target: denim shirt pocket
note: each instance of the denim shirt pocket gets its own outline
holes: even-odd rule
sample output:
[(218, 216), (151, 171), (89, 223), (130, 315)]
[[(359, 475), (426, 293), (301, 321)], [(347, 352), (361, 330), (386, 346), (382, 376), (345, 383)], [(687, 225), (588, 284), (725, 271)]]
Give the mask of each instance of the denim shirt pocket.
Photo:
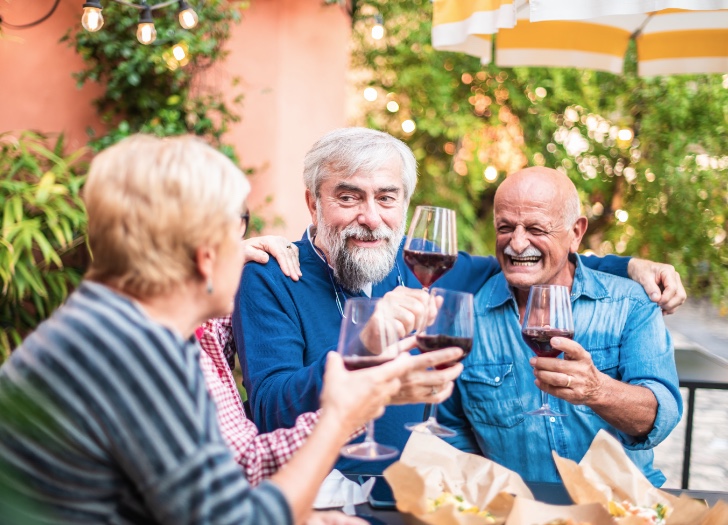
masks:
[(463, 387), (463, 408), (469, 420), (473, 423), (480, 423), (500, 427), (510, 428), (522, 422), (525, 418), (512, 363), (485, 364), (481, 363), (470, 363), (461, 374), (460, 379)]

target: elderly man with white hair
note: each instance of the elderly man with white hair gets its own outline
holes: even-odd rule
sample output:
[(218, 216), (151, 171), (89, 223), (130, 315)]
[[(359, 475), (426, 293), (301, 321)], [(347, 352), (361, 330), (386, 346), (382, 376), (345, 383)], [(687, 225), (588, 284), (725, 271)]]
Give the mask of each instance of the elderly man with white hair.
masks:
[[(414, 330), (425, 310), (427, 296), (402, 259), (407, 209), (416, 184), (416, 162), (410, 147), (388, 134), (366, 128), (348, 128), (331, 131), (315, 143), (306, 155), (304, 168), (305, 198), (313, 220), (301, 239), (290, 247), (299, 252), (302, 275), (298, 281), (287, 278), (273, 259), (266, 264), (246, 264), (233, 315), (233, 327), (253, 419), (263, 433), (294, 425), (297, 415), (318, 409), (326, 353), (336, 349), (346, 299), (358, 296), (383, 297), (392, 305), (401, 337)], [(644, 261), (610, 256), (584, 258), (585, 264), (626, 277), (628, 273), (651, 291), (670, 311), (683, 302), (685, 293), (673, 268)], [(462, 369), (460, 364), (445, 370), (411, 373), (394, 403), (423, 399), (438, 403), (450, 395), (453, 380)], [(494, 257), (474, 257), (461, 252), (453, 269), (437, 281), (437, 287), (474, 292), (500, 269)], [(377, 424), (377, 441), (402, 449), (409, 435), (402, 424), (422, 419), (422, 405), (390, 406)], [(368, 463), (340, 458), (336, 468), (349, 471), (379, 472), (387, 462)]]
[[(441, 406), (440, 420), (460, 433), (449, 441), (462, 450), (479, 453), (519, 473), (525, 480), (533, 482), (560, 482), (551, 451), (580, 462), (598, 431), (604, 429), (618, 438), (628, 455), (656, 487), (665, 482), (665, 476), (652, 465), (654, 447), (664, 440), (681, 419), (682, 406), (672, 344), (659, 308), (635, 282), (589, 269), (576, 251), (587, 228), (587, 219), (579, 214), (580, 203), (576, 188), (566, 175), (550, 168), (528, 168), (512, 174), (498, 187), (494, 203), (496, 252), (503, 272), (489, 279), (474, 297), (477, 327), (474, 345), (452, 397)], [(524, 315), (531, 286), (547, 284), (568, 287), (573, 308), (574, 338), (552, 337), (549, 344), (565, 358), (536, 357), (521, 337), (521, 321)], [(540, 404), (542, 390), (552, 395), (552, 408), (564, 417), (526, 415)]]

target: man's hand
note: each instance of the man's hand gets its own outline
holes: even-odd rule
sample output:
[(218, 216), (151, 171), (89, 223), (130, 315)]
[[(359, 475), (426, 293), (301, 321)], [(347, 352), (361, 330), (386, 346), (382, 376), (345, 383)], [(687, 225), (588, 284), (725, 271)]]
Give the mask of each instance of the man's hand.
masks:
[(603, 383), (608, 377), (603, 374), (594, 366), (590, 354), (579, 344), (569, 339), (559, 337), (551, 338), (552, 348), (564, 351), (564, 359), (532, 357), (530, 361), (537, 379), (536, 384), (539, 388), (556, 397), (561, 398), (573, 404), (587, 405), (596, 401), (603, 390)]
[(267, 263), (269, 259), (269, 254), (275, 257), (285, 275), (296, 281), (302, 276), (300, 268), (298, 248), (284, 237), (280, 236), (262, 236), (243, 240), (246, 262), (254, 261), (263, 264)]
[[(463, 364), (457, 363), (442, 370), (427, 370), (443, 364), (450, 364), (463, 357), (461, 348), (453, 347), (421, 354), (410, 358), (410, 371), (401, 378), (401, 386), (399, 391), (392, 399), (390, 404), (440, 403), (448, 398), (452, 392), (455, 380), (463, 370)], [(416, 346), (415, 337), (409, 337), (399, 342), (402, 351), (408, 351)]]
[(421, 327), (430, 322), (434, 319), (437, 309), (434, 303), (430, 303), (428, 293), (420, 289), (414, 289), (400, 286), (382, 296), (382, 301), (389, 310), (388, 314), (396, 325), (396, 329), (398, 338), (402, 338), (408, 335), (413, 331)]
[(632, 258), (628, 265), (628, 273), (629, 277), (643, 286), (650, 299), (661, 307), (664, 315), (672, 314), (687, 298), (686, 292), (681, 282), (680, 275), (672, 265), (653, 262), (646, 259)]
[(645, 436), (652, 430), (657, 413), (657, 399), (649, 388), (616, 380), (602, 373), (594, 366), (590, 354), (579, 344), (569, 339), (557, 337), (551, 339), (552, 348), (564, 351), (564, 359), (546, 358), (531, 358), (530, 363), (534, 368), (534, 373), (537, 378), (536, 385), (541, 389), (572, 404), (589, 406), (592, 410), (609, 424), (627, 434), (639, 438)]

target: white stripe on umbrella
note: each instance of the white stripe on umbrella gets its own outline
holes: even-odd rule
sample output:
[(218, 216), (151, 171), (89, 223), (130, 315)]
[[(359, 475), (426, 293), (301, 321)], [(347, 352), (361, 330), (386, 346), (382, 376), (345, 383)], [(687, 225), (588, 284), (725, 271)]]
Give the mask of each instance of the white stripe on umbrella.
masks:
[[(514, 27), (497, 29), (494, 25), (505, 22), (499, 11), (508, 0), (436, 0), (433, 16), (433, 44), (436, 49), (465, 52), (480, 57), (482, 62), (490, 62), (492, 45), (487, 33), (497, 31), (495, 62), (502, 67), (533, 66), (589, 68), (617, 73), (623, 71), (623, 60), (631, 37), (636, 39), (638, 56), (638, 74), (645, 76), (687, 73), (728, 73), (728, 0), (689, 0), (693, 8), (723, 7), (727, 10), (701, 11), (670, 9), (664, 11), (638, 14), (605, 16), (597, 19), (581, 20), (553, 20), (533, 23), (528, 20), (534, 14), (528, 12), (526, 0), (516, 0), (519, 21)], [(680, 5), (687, 0), (634, 0), (627, 2), (623, 1), (614, 4), (630, 7), (633, 12), (639, 6), (655, 7)], [(550, 6), (563, 7), (583, 0), (531, 0), (531, 8)], [(490, 10), (484, 15), (477, 13), (467, 13), (467, 9), (476, 5)], [(611, 5), (609, 12), (617, 7)]]
[(696, 11), (724, 9), (728, 7), (725, 0), (589, 0), (530, 0), (530, 18), (531, 22), (551, 20), (582, 20), (613, 15), (624, 15), (648, 13), (673, 8), (687, 9)]

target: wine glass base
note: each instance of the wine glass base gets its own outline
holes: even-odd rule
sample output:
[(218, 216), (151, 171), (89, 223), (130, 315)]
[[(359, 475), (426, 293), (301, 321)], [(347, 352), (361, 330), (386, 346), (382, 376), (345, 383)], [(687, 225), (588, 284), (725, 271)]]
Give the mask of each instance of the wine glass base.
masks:
[(422, 422), (404, 424), (406, 429), (415, 432), (434, 435), (440, 437), (453, 437), (457, 435), (457, 432), (450, 428), (440, 424), (435, 419)]
[(375, 461), (389, 459), (395, 457), (399, 454), (399, 450), (395, 448), (373, 442), (363, 442), (342, 447), (340, 451), (341, 456), (352, 459), (356, 459), (366, 461)]
[(525, 412), (525, 415), (534, 416), (542, 416), (561, 417), (565, 417), (568, 415), (563, 413), (557, 412), (552, 409), (548, 406), (543, 406), (538, 409), (533, 411)]

